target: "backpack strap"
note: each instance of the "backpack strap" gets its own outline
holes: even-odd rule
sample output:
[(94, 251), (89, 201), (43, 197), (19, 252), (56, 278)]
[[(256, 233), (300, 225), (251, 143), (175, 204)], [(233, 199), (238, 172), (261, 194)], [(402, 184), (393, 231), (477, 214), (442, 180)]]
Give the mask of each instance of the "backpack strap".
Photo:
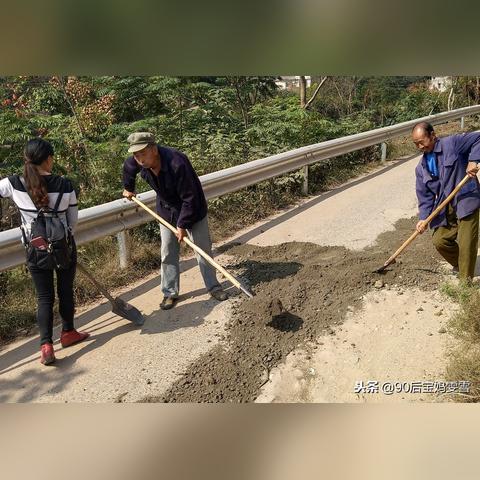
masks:
[(58, 213), (58, 209), (64, 193), (66, 186), (66, 181), (63, 177), (60, 189), (56, 202), (52, 211), (52, 213), (56, 214)]
[(29, 239), (28, 241), (27, 237), (23, 224), (20, 226), (21, 234), (22, 232), (23, 244), (26, 249), (29, 243)]

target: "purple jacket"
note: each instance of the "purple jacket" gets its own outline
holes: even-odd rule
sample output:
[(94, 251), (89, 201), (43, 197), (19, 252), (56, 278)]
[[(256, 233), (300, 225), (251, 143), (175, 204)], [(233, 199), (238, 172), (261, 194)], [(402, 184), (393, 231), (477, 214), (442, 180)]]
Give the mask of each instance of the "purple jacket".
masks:
[(125, 160), (123, 168), (123, 183), (126, 190), (134, 192), (136, 176), (139, 171), (141, 176), (152, 188), (157, 194), (157, 213), (168, 222), (181, 228), (189, 229), (196, 223), (204, 218), (207, 214), (207, 204), (200, 181), (186, 155), (175, 149), (157, 145), (161, 158), (161, 170), (158, 176), (149, 169), (141, 167), (132, 156)]
[[(480, 162), (480, 133), (472, 132), (463, 134), (457, 134), (438, 139), (433, 150), (437, 156), (438, 169), (439, 177), (433, 177), (428, 170), (425, 156), (424, 154), (416, 168), (416, 192), (418, 200), (420, 220), (425, 220), (432, 212), (453, 190), (466, 174), (467, 163), (471, 161)], [(453, 199), (451, 203), (456, 212), (457, 218), (461, 219), (471, 214), (480, 207), (480, 186), (476, 178), (467, 182)], [(447, 225), (445, 208), (430, 223), (431, 229)]]

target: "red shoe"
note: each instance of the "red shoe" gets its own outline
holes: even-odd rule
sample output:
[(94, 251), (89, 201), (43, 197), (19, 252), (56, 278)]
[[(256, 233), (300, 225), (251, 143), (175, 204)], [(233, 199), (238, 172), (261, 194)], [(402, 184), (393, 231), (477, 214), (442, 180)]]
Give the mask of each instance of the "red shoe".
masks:
[(86, 332), (79, 332), (74, 329), (69, 331), (62, 331), (60, 339), (61, 344), (63, 348), (65, 348), (80, 342), (84, 340), (90, 336), (90, 334)]
[(53, 346), (50, 342), (45, 344), (41, 345), (41, 357), (40, 362), (45, 365), (48, 365), (54, 363), (56, 359), (55, 358)]

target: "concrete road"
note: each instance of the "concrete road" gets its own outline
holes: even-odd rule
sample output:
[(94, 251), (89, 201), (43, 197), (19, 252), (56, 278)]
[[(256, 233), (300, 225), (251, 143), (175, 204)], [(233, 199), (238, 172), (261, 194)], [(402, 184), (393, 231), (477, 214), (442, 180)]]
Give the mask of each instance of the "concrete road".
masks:
[(417, 213), (416, 198), (414, 189), (415, 181), (414, 169), (419, 159), (417, 158), (397, 163), (372, 175), (353, 180), (343, 186), (328, 193), (314, 198), (299, 207), (279, 216), (269, 229), (263, 233), (252, 238), (249, 242), (258, 245), (274, 245), (290, 241), (311, 242), (321, 245), (344, 246), (350, 249), (360, 250), (372, 244), (380, 233), (392, 229), (396, 221), (401, 218), (408, 218)]

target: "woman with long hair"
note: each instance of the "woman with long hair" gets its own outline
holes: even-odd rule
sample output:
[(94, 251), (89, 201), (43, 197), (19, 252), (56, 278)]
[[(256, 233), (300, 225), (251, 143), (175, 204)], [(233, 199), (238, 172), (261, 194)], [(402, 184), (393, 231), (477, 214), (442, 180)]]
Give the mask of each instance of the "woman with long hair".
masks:
[(76, 270), (76, 251), (73, 233), (78, 217), (78, 210), (76, 193), (70, 180), (52, 173), (54, 158), (54, 151), (52, 145), (42, 138), (36, 138), (27, 142), (24, 151), (24, 176), (14, 175), (0, 180), (0, 197), (10, 197), (21, 212), (23, 241), (27, 247), (31, 239), (32, 223), (36, 221), (40, 212), (49, 212), (57, 210), (57, 215), (65, 230), (65, 237), (69, 239), (69, 255), (68, 268), (46, 268), (31, 261), (27, 262), (37, 294), (37, 320), (40, 332), (41, 363), (47, 365), (56, 361), (53, 346), (53, 309), (55, 297), (54, 270), (56, 274), (56, 288), (59, 300), (59, 312), (62, 319), (62, 331), (60, 337), (60, 343), (64, 348), (84, 340), (90, 336), (87, 332), (78, 332), (74, 327), (74, 299), (73, 286)]

